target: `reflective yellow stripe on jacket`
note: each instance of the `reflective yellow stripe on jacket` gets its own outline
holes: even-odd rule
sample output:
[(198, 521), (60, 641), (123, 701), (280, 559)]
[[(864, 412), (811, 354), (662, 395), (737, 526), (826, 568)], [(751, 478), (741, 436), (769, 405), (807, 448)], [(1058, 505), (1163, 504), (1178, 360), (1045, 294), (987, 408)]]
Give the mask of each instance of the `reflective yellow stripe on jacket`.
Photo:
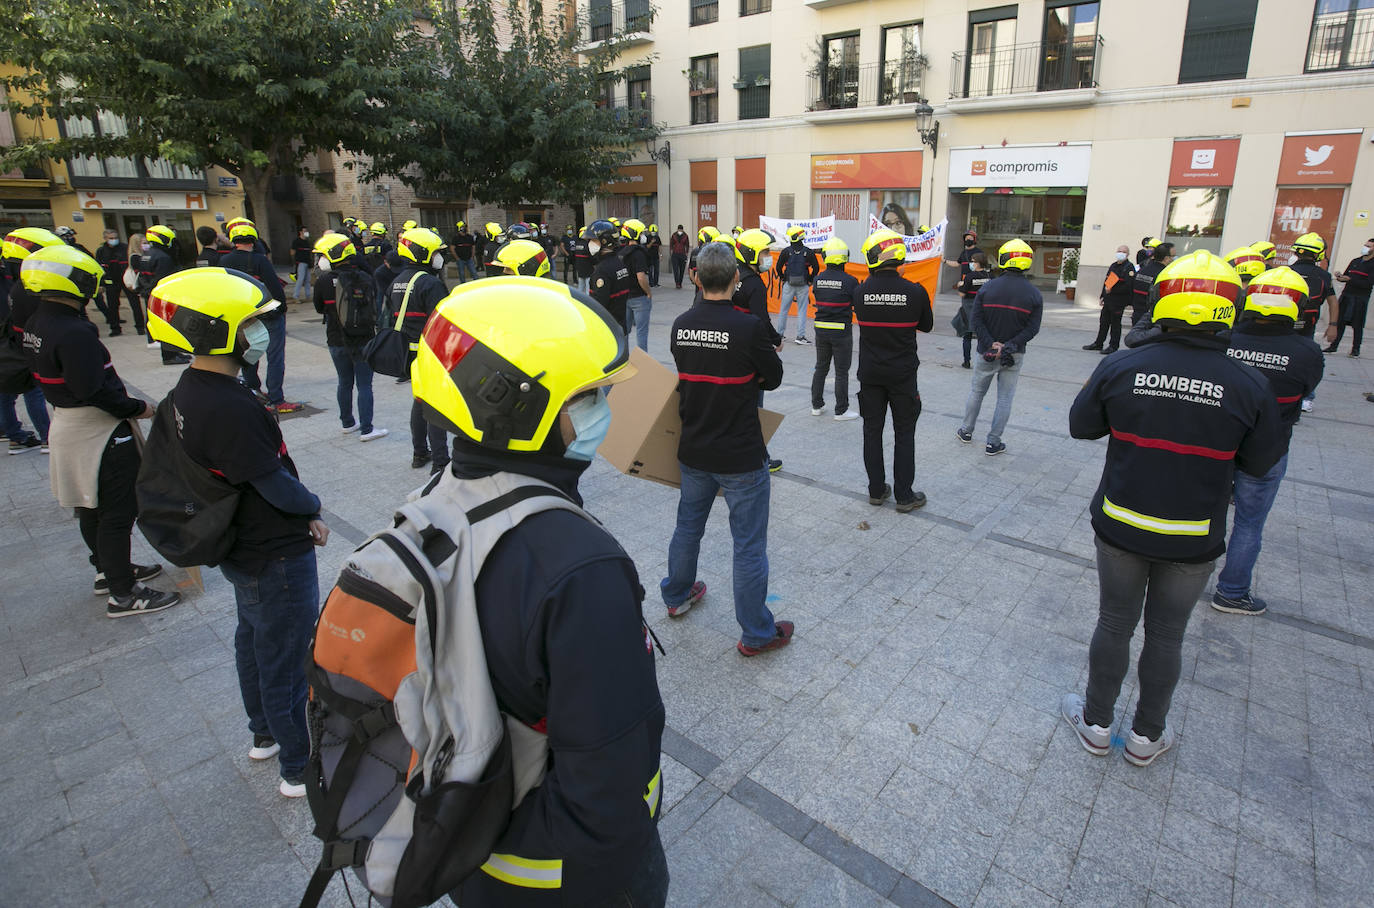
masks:
[(497, 854), (493, 853), (481, 867), (482, 871), (495, 878), (511, 885), (540, 889), (554, 889), (561, 888), (562, 869), (562, 859), (530, 859), (508, 854)]
[(661, 784), (661, 767), (651, 779), (646, 787), (646, 791), (644, 799), (649, 809), (649, 813), (651, 818), (655, 816), (661, 802), (662, 787)]
[(1195, 536), (1207, 536), (1210, 530), (1210, 519), (1196, 520), (1174, 520), (1148, 515), (1116, 505), (1103, 495), (1102, 512), (1107, 516), (1138, 529), (1162, 535)]
[(819, 321), (812, 322), (816, 328), (821, 329), (845, 330), (849, 327), (849, 323), (838, 323)]

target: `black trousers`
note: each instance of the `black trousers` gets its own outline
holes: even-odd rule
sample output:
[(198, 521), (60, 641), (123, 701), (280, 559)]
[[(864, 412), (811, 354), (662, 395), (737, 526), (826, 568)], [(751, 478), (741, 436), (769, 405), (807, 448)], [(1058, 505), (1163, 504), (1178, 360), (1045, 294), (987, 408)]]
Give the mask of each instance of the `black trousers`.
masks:
[(914, 500), (914, 431), (922, 406), (915, 375), (908, 380), (889, 383), (860, 382), (858, 394), (859, 410), (863, 420), (863, 456), (871, 497), (881, 497), (886, 480), (884, 459), (883, 434), (889, 409), (891, 410), (894, 437), (893, 474), (893, 491), (896, 502), (903, 503)]
[(424, 417), (421, 403), (417, 399), (413, 401), (410, 423), (414, 456), (424, 456), (427, 452), (431, 457), (431, 472), (439, 472), (445, 468), (451, 460), (447, 434), (445, 430), (428, 422)]
[(660, 274), (660, 258), (657, 254), (648, 256), (647, 267), (647, 278), (651, 287), (658, 286)]
[(841, 330), (826, 328), (817, 323), (815, 333), (816, 363), (811, 386), (812, 407), (818, 409), (824, 406), (823, 390), (832, 359), (835, 367), (834, 391), (835, 403), (835, 415), (844, 414), (849, 408), (848, 377), (853, 351), (852, 329)]
[(1108, 297), (1103, 303), (1100, 314), (1098, 333), (1094, 341), (1095, 346), (1103, 346), (1110, 333), (1110, 341), (1107, 345), (1113, 348), (1119, 348), (1121, 337), (1121, 318), (1124, 313), (1126, 302), (1118, 303)]
[(121, 294), (127, 300), (133, 319), (136, 330), (141, 333), (145, 330), (143, 312), (137, 295), (119, 282), (105, 284), (103, 292), (104, 304), (101, 308), (111, 330), (118, 330)]
[(90, 552), (90, 563), (106, 577), (112, 596), (127, 596), (132, 590), (134, 582), (133, 568), (130, 559), (131, 533), (137, 514), (135, 483), (141, 460), (128, 422), (121, 422), (112, 432), (104, 450), (98, 474), (98, 502), (96, 508), (75, 508), (81, 534)]
[(671, 255), (671, 261), (675, 284), (679, 289), (682, 285), (687, 261), (687, 255), (679, 253)]
[(1359, 352), (1369, 303), (1369, 297), (1359, 297), (1343, 295), (1340, 300), (1339, 314), (1337, 326), (1337, 336), (1332, 346), (1337, 346), (1341, 343), (1347, 326), (1351, 327), (1353, 336), (1352, 352)]

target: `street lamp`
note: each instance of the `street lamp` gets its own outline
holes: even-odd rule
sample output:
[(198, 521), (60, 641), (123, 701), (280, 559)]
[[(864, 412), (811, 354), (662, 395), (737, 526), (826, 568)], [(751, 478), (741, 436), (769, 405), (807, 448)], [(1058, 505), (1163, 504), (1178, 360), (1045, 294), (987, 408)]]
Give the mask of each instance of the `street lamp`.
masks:
[(915, 108), (916, 127), (923, 144), (929, 145), (932, 151), (932, 158), (936, 156), (939, 138), (939, 122), (934, 120), (934, 109), (926, 100), (922, 99), (917, 104)]
[[(656, 149), (653, 138), (647, 138), (644, 142), (647, 153), (654, 162), (661, 163), (668, 168), (668, 182), (667, 191), (664, 195), (664, 201), (670, 203), (671, 187), (671, 142), (665, 140), (662, 146)], [(667, 224), (669, 220), (667, 206), (666, 205), (659, 222)]]

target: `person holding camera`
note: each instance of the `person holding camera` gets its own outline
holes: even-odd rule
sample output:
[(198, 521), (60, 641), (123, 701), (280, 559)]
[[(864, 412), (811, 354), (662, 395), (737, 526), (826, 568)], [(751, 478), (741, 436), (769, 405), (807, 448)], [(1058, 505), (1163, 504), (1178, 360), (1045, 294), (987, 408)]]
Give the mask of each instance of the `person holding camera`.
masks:
[(956, 433), (961, 443), (970, 444), (983, 400), (994, 377), (997, 381), (997, 402), (984, 453), (992, 457), (1007, 450), (1001, 438), (1009, 417), (1019, 371), (1026, 345), (1040, 330), (1043, 305), (1042, 295), (1024, 275), (1033, 261), (1032, 249), (1021, 239), (1012, 239), (1003, 245), (998, 252), (998, 264), (1001, 274), (983, 286), (974, 299), (971, 323), (980, 357), (974, 368), (970, 393), (962, 422)]

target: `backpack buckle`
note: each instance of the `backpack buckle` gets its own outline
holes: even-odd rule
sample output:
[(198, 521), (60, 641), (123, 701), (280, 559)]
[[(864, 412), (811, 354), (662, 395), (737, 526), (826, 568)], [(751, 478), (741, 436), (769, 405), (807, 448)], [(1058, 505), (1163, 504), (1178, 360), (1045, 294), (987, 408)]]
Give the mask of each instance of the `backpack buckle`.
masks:
[(365, 862), (370, 845), (367, 840), (355, 839), (353, 840), (336, 840), (324, 843), (321, 861), (321, 867), (334, 871), (349, 867), (362, 866)]
[(389, 701), (381, 706), (366, 713), (356, 719), (353, 724), (353, 736), (360, 744), (365, 744), (384, 733), (397, 724), (394, 703)]

